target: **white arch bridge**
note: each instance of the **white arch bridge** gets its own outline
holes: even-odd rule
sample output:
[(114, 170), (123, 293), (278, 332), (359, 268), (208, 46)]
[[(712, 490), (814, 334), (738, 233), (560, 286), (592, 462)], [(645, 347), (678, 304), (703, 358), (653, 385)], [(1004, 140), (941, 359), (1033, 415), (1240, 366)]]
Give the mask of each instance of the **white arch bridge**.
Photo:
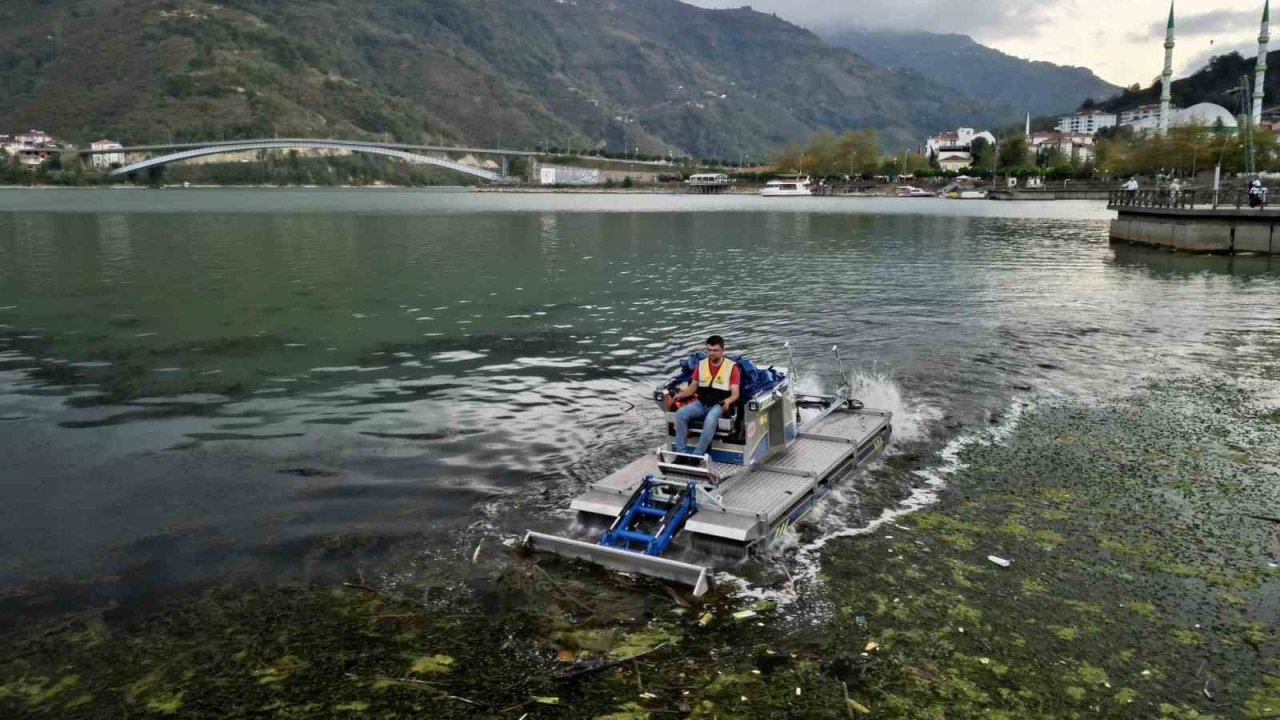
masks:
[(223, 154), (264, 150), (316, 149), (358, 152), (397, 158), (412, 163), (433, 165), (480, 178), (492, 182), (504, 182), (509, 179), (505, 174), (442, 157), (422, 154), (428, 152), (498, 155), (502, 157), (505, 172), (507, 156), (534, 156), (536, 152), (497, 149), (377, 143), (323, 139), (269, 139), (143, 146), (79, 151), (79, 155), (106, 154), (130, 154), (171, 151), (167, 153), (129, 164), (112, 171), (110, 175), (127, 175), (155, 167), (197, 158)]

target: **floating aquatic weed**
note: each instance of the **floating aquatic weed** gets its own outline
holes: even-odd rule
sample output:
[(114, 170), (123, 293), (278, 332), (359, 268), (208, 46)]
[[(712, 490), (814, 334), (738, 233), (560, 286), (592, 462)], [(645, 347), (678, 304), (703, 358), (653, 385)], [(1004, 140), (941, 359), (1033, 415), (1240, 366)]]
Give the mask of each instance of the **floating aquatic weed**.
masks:
[[(1280, 447), (1280, 427), (1262, 417), (1249, 396), (1217, 381), (1158, 384), (1132, 396), (1083, 406), (1060, 400), (1027, 411), (1000, 441), (957, 447), (945, 489), (939, 482), (935, 504), (878, 524), (875, 531), (823, 540), (813, 582), (781, 610), (727, 593), (697, 601), (661, 585), (590, 569), (568, 573), (555, 562), (511, 562), (470, 586), (453, 582), (418, 588), (411, 578), (386, 586), (222, 591), (176, 604), (152, 619), (72, 618), (6, 638), (0, 665), (0, 716), (46, 715), (73, 718), (175, 711), (177, 716), (393, 714), (442, 718), (555, 714), (565, 717), (862, 717), (1022, 718), (1268, 716), (1280, 690), (1267, 673), (1275, 672), (1277, 607), (1265, 599), (1275, 584), (1273, 524), (1247, 518), (1280, 506), (1274, 447)], [(1006, 569), (985, 562), (991, 554), (1016, 560)]]

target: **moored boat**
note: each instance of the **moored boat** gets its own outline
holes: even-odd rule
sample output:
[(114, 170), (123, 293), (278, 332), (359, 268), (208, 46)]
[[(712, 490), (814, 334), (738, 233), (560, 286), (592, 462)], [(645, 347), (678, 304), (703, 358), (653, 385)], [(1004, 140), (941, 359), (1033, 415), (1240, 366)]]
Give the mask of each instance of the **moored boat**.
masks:
[(921, 188), (909, 185), (895, 187), (895, 197), (921, 198), (926, 197), (935, 197), (934, 194)]
[(780, 178), (768, 181), (765, 187), (760, 190), (760, 195), (767, 197), (811, 196), (810, 177)]
[(977, 199), (987, 199), (988, 195), (986, 190), (978, 190), (970, 189), (968, 190), (959, 190), (950, 192), (945, 196), (950, 199), (972, 200)]

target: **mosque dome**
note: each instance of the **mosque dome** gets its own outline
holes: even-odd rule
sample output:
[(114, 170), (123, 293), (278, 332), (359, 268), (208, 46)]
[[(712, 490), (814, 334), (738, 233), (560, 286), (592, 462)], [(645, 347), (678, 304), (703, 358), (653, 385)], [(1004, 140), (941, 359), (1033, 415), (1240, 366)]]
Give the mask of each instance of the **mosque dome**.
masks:
[(1172, 120), (1174, 126), (1215, 126), (1220, 119), (1223, 126), (1233, 128), (1237, 127), (1237, 119), (1232, 113), (1222, 106), (1212, 103), (1203, 102), (1174, 112)]
[[(1215, 126), (1220, 119), (1225, 128), (1237, 128), (1237, 118), (1225, 108), (1217, 104), (1204, 102), (1186, 108), (1171, 110), (1170, 125), (1174, 127), (1184, 127), (1188, 126), (1207, 127)], [(1159, 120), (1158, 116), (1153, 115), (1132, 123), (1134, 130), (1156, 130), (1159, 126)]]

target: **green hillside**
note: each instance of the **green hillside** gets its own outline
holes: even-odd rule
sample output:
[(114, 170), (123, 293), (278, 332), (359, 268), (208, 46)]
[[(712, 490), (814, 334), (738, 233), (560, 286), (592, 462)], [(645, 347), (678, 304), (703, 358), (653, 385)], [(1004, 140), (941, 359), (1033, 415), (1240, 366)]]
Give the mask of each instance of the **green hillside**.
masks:
[[(1188, 107), (1203, 101), (1218, 104), (1238, 115), (1241, 110), (1237, 91), (1243, 78), (1247, 78), (1251, 90), (1256, 66), (1256, 58), (1245, 58), (1236, 51), (1227, 54), (1213, 57), (1206, 66), (1189, 76), (1173, 81), (1171, 89), (1172, 104), (1176, 107)], [(1146, 104), (1159, 103), (1162, 85), (1157, 81), (1144, 88), (1136, 86), (1125, 90), (1122, 94), (1096, 106), (1110, 112), (1116, 112)], [(1280, 51), (1268, 52), (1267, 61), (1269, 69), (1265, 82), (1266, 105), (1270, 107), (1280, 104), (1280, 74), (1273, 69), (1280, 66)]]
[(877, 67), (849, 51), (831, 47), (806, 30), (749, 9), (705, 10), (671, 0), (219, 0), (6, 0), (0, 14), (0, 128), (38, 127), (79, 143), (105, 136), (125, 142), (275, 136), (365, 137), (512, 146), (554, 145), (726, 157), (755, 156), (819, 130), (876, 128), (888, 147), (913, 145), (942, 128), (1008, 121), (1015, 110), (989, 107), (915, 75)]

